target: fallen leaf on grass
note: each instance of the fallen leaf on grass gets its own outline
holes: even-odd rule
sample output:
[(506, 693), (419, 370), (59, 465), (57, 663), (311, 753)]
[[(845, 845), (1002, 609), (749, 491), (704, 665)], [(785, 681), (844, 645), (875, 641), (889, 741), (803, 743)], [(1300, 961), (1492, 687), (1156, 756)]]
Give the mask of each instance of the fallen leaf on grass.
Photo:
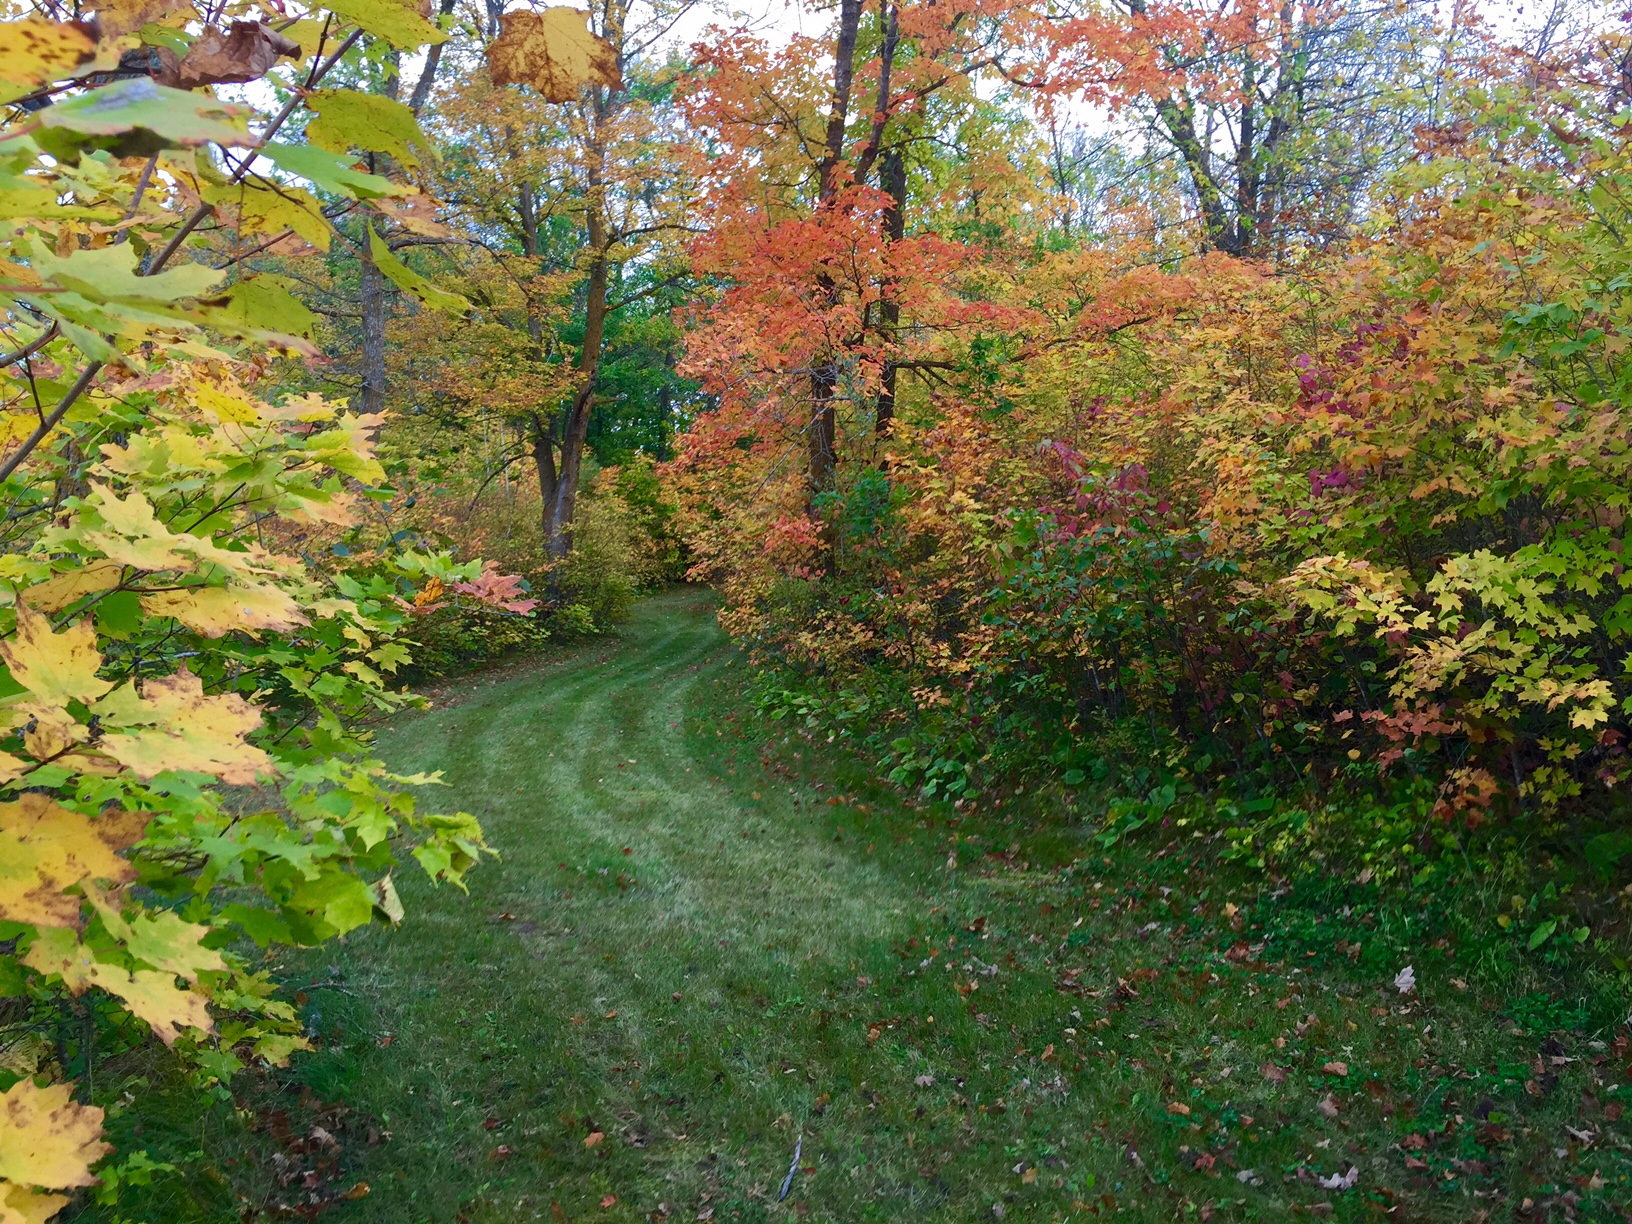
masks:
[(1415, 990), (1416, 982), (1413, 966), (1408, 965), (1394, 978), (1394, 985), (1400, 994), (1408, 994)]
[(1427, 1141), (1421, 1133), (1409, 1133), (1401, 1142), (1401, 1148), (1410, 1151), (1421, 1151), (1426, 1149)]
[(1191, 1112), (1191, 1108), (1186, 1104), (1175, 1101), (1169, 1103), (1166, 1108), (1167, 1112), (1172, 1115), (1181, 1116), (1189, 1116)]
[(378, 1047), (383, 1049), (388, 1048), (396, 1042), (397, 1038), (395, 1034), (388, 1034), (380, 1038), (377, 1043)]
[(594, 1131), (585, 1138), (583, 1142), (586, 1149), (592, 1149), (599, 1144), (605, 1139), (604, 1133), (600, 1131)]
[(1359, 1171), (1357, 1166), (1352, 1166), (1343, 1174), (1320, 1178), (1319, 1183), (1322, 1187), (1330, 1190), (1347, 1189), (1352, 1188), (1358, 1181)]
[(1344, 1077), (1348, 1076), (1349, 1068), (1345, 1062), (1333, 1060), (1324, 1064), (1322, 1069), (1324, 1073)]
[(932, 1086), (935, 1082), (935, 1076), (928, 1074), (917, 1076), (914, 1081), (915, 1085), (921, 1088), (927, 1088)]
[(1286, 1071), (1271, 1061), (1265, 1061), (1260, 1068), (1262, 1075), (1271, 1082), (1278, 1085), (1286, 1084), (1288, 1077)]
[(339, 1196), (343, 1199), (354, 1201), (362, 1199), (370, 1193), (370, 1185), (365, 1181), (359, 1181), (348, 1190)]
[(1339, 1113), (1339, 1109), (1335, 1099), (1331, 1094), (1327, 1094), (1317, 1105), (1319, 1112), (1329, 1119), (1335, 1119)]
[(1405, 1167), (1411, 1171), (1426, 1171), (1429, 1167), (1427, 1162), (1417, 1157), (1407, 1155), (1405, 1159)]
[(612, 1207), (617, 1203), (617, 1199), (615, 1195), (608, 1194), (600, 1201), (600, 1205), (603, 1209)]
[(507, 1145), (499, 1145), (490, 1152), (490, 1158), (494, 1160), (503, 1160), (507, 1159), (514, 1154), (514, 1149)]

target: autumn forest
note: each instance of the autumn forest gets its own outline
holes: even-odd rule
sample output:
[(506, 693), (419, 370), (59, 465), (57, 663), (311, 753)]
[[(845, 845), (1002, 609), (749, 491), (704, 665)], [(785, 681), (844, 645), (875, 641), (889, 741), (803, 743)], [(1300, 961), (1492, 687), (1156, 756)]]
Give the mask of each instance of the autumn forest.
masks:
[(1581, 0), (1522, 6), (1472, 0), (768, 0), (596, 0), (589, 10), (513, 0), (0, 0), (0, 1224), (238, 1221), (1147, 1220), (1629, 1221), (1632, 1207), (1632, 573), (1632, 16)]

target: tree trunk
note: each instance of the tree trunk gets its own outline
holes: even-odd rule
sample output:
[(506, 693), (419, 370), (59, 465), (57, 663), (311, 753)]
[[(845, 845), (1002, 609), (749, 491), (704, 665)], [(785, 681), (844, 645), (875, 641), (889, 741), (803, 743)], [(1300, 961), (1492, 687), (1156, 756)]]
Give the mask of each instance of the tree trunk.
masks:
[[(884, 217), (884, 235), (890, 246), (904, 239), (907, 180), (904, 155), (900, 146), (896, 144), (885, 151), (881, 166), (881, 188), (891, 196), (892, 204)], [(876, 401), (875, 434), (879, 438), (888, 434), (895, 414), (897, 371), (892, 355), (886, 362), (881, 377), (881, 387)], [(881, 329), (886, 345), (893, 345), (898, 333), (901, 313), (897, 286), (893, 279), (884, 284), (880, 308), (882, 323)]]
[(553, 422), (536, 412), (528, 416), (529, 440), (541, 491), (541, 499), (546, 507), (552, 505), (555, 499), (558, 480), (554, 453)]
[(579, 378), (560, 438), (561, 451), (559, 473), (553, 497), (545, 502), (543, 510), (546, 545), (551, 556), (564, 557), (571, 548), (571, 529), (581, 477), (582, 461), (605, 333), (608, 309), (608, 252), (610, 243), (603, 212), (605, 116), (598, 103), (590, 138), (585, 216), (590, 260), (586, 292), (586, 326), (577, 366)]
[(386, 365), (386, 328), (389, 312), (389, 296), (385, 279), (365, 247), (359, 257), (359, 295), (362, 320), (362, 384), (358, 399), (360, 409), (366, 413), (381, 413), (385, 408), (387, 386)]
[[(838, 168), (843, 159), (845, 134), (853, 80), (855, 48), (863, 0), (841, 0), (839, 27), (835, 52), (834, 91), (827, 125), (824, 156), (818, 168), (819, 178), (818, 210), (828, 209), (839, 190)], [(812, 414), (806, 430), (808, 498), (812, 500), (832, 485), (836, 466), (836, 415), (834, 402), (838, 375), (837, 355), (830, 350), (816, 359), (811, 377)], [(830, 301), (837, 289), (830, 281), (822, 285)]]
[[(362, 355), (361, 388), (358, 399), (361, 410), (367, 413), (384, 412), (387, 392), (386, 347), (386, 331), (390, 310), (390, 299), (386, 281), (369, 253), (369, 242), (360, 245), (359, 284), (359, 302), (362, 330)], [(386, 58), (382, 94), (396, 100), (400, 84), (400, 52), (393, 51)], [(370, 166), (374, 172), (383, 175), (389, 172), (389, 166), (383, 158), (375, 160), (378, 155), (371, 155)], [(364, 225), (373, 224), (365, 218)]]
[[(430, 47), (418, 82), (410, 97), (409, 107), (417, 116), (423, 109), (429, 98), (430, 92), (435, 82), (443, 49), (445, 43), (438, 43)], [(441, 17), (447, 17), (453, 13), (456, 0), (441, 0), (438, 11)]]

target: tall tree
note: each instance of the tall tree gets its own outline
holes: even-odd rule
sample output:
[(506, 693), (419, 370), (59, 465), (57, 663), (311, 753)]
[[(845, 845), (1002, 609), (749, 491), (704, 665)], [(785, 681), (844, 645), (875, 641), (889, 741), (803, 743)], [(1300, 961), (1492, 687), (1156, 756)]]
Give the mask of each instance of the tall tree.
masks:
[(1048, 66), (1033, 83), (1048, 91), (1070, 90), (1138, 118), (1151, 143), (1179, 161), (1188, 183), (1203, 247), (1239, 256), (1273, 256), (1299, 241), (1322, 243), (1346, 232), (1379, 174), (1408, 154), (1423, 95), (1412, 88), (1427, 80), (1421, 50), (1429, 27), (1421, 12), (1383, 0), (1270, 5), (1256, 0), (1229, 0), (1220, 6), (1185, 0), (1113, 0), (1049, 30)]
[[(680, 259), (687, 204), (677, 151), (682, 141), (666, 99), (675, 70), (647, 60), (674, 13), (631, 26), (628, 0), (605, 0), (590, 16), (590, 31), (607, 50), (614, 66), (605, 78), (562, 101), (495, 83), (494, 76), (474, 62), (436, 104), (433, 125), (448, 147), (440, 185), (463, 212), (466, 233), (524, 293), (521, 315), (497, 315), (524, 329), (534, 362), (554, 368), (569, 362), (572, 378), (546, 380), (535, 403), (511, 409), (537, 473), (542, 498), (541, 525), (551, 554), (566, 554), (603, 363), (616, 314), (662, 293), (686, 271)], [(552, 304), (533, 292), (566, 271), (572, 273), (570, 323), (563, 328), (552, 322)], [(526, 13), (503, 16), (497, 47), (517, 38), (509, 23)]]
[[(871, 12), (858, 0), (844, 0), (825, 39), (800, 37), (776, 52), (738, 32), (702, 49), (686, 95), (687, 116), (706, 136), (707, 164), (698, 170), (710, 203), (711, 232), (695, 249), (700, 273), (725, 285), (721, 302), (694, 336), (692, 368), (729, 401), (751, 386), (754, 398), (742, 402), (758, 439), (803, 451), (802, 495), (807, 516), (836, 485), (847, 424), (865, 427), (867, 457), (897, 416), (901, 373), (924, 367), (923, 340), (970, 325), (946, 280), (924, 294), (924, 275), (948, 276), (969, 253), (930, 234), (960, 230), (989, 188), (999, 196), (992, 216), (1006, 217), (1013, 157), (1029, 156), (1027, 137), (1005, 149), (975, 84), (987, 72), (999, 85), (1001, 23), (967, 5), (879, 3)], [(913, 225), (914, 177), (922, 181), (920, 226)]]

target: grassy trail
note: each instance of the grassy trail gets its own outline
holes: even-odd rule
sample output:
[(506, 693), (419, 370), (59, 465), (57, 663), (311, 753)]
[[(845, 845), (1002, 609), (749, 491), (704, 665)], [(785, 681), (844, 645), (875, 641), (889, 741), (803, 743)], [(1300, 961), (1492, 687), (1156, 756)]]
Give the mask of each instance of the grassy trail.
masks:
[[(642, 604), (620, 640), (447, 686), (432, 710), (396, 721), (380, 745), (394, 767), (445, 770), (451, 803), (478, 813), (502, 858), (471, 873), (471, 897), (406, 880), (407, 921), (285, 965), (323, 1047), (282, 1084), (284, 1102), (345, 1101), (350, 1114), (322, 1114), (341, 1150), (283, 1134), (295, 1162), (323, 1166), (336, 1187), (366, 1180), (370, 1191), (324, 1216), (343, 1221), (753, 1220), (781, 1214), (825, 1220), (1279, 1219), (1297, 1211), (1344, 1218), (1467, 1220), (1569, 1192), (1590, 1206), (1586, 1178), (1625, 1191), (1601, 1056), (1581, 1042), (1568, 1063), (1530, 1068), (1545, 1021), (1522, 1033), (1493, 998), (1459, 990), (1411, 921), (1320, 900), (1295, 910), (1178, 853), (1113, 861), (1062, 822), (917, 807), (867, 783), (864, 763), (756, 718), (741, 692), (745, 667), (715, 626), (706, 593), (680, 590)], [(1421, 994), (1402, 999), (1391, 980), (1412, 949)], [(299, 1205), (302, 1183), (285, 1177), (265, 1206)], [(800, 1153), (786, 1201), (776, 1199), (797, 1145)]]

